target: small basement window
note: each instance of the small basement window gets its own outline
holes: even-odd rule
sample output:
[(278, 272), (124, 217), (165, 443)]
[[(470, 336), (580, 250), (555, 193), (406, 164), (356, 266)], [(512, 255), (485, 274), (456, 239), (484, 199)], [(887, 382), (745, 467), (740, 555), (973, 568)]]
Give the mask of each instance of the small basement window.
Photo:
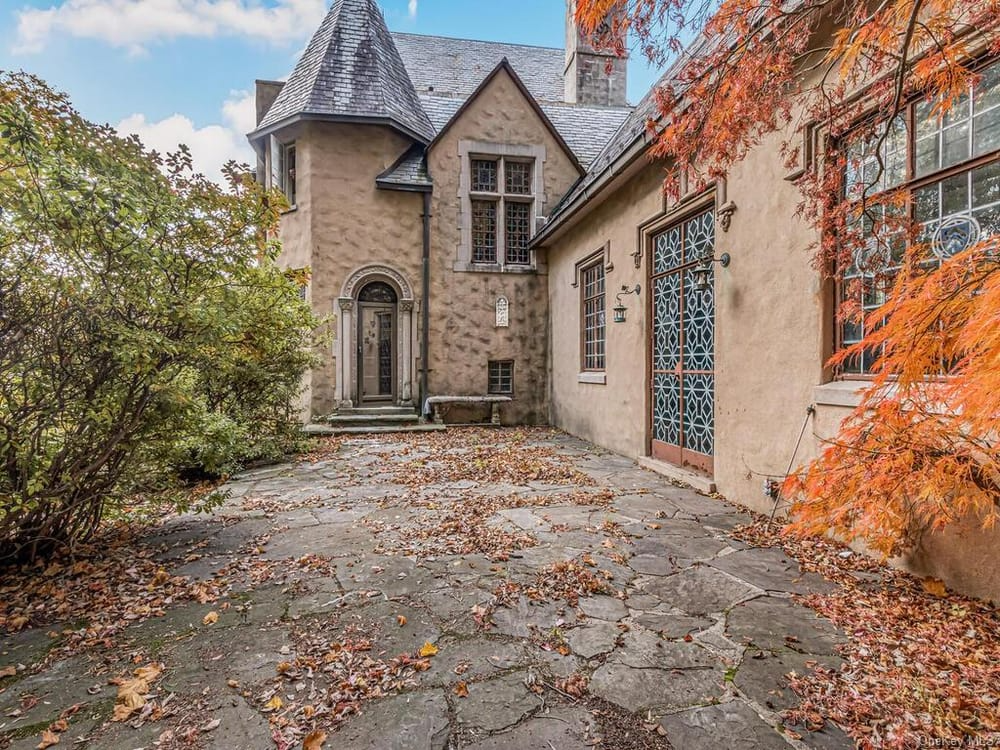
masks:
[(489, 361), (488, 366), (488, 393), (494, 395), (509, 395), (513, 393), (513, 375), (514, 363), (511, 359), (502, 361)]

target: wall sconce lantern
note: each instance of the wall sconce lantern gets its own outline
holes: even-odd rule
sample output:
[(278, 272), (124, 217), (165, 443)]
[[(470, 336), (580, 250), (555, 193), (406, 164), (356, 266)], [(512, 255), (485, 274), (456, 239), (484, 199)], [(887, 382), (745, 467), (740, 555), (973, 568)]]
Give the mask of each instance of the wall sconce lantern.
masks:
[(616, 297), (618, 303), (613, 309), (614, 315), (613, 319), (615, 323), (624, 323), (626, 320), (626, 308), (621, 299), (623, 295), (627, 295), (634, 294), (638, 295), (641, 291), (641, 286), (637, 283), (633, 289), (624, 284)]
[(712, 285), (709, 277), (712, 270), (712, 263), (717, 262), (724, 268), (729, 266), (731, 261), (731, 257), (728, 253), (724, 253), (721, 257), (715, 258), (710, 255), (703, 256), (700, 261), (699, 265), (693, 269), (695, 291), (701, 293), (712, 291)]

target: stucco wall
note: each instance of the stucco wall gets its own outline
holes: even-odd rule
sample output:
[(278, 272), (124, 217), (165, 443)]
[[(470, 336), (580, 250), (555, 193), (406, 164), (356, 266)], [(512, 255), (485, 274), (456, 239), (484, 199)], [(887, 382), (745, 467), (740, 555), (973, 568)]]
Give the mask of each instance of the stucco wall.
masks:
[[(415, 299), (420, 300), (422, 237), (422, 198), (417, 194), (376, 189), (375, 178), (398, 158), (410, 141), (388, 128), (371, 125), (355, 125), (314, 122), (306, 124), (296, 138), (298, 209), (283, 216), (281, 234), (283, 245), (282, 262), (292, 266), (311, 266), (313, 274), (309, 292), (315, 314), (331, 319), (323, 331), (327, 339), (321, 353), (324, 361), (311, 375), (311, 412), (314, 417), (331, 413), (337, 405), (335, 397), (336, 376), (334, 331), (341, 311), (337, 302), (346, 278), (361, 265), (386, 264), (401, 272), (412, 286)], [(415, 323), (412, 341), (420, 340)]]
[[(547, 215), (552, 205), (579, 177), (578, 171), (522, 95), (512, 79), (502, 70), (448, 129), (429, 154), (428, 165), (434, 183), (429, 358), (429, 388), (431, 395), (481, 395), (487, 393), (487, 361), (514, 359), (514, 402), (502, 410), (505, 423), (543, 423), (547, 421), (547, 330), (548, 315), (546, 273), (544, 265), (531, 272), (492, 273), (456, 271), (454, 267), (460, 253), (462, 212), (460, 193), (461, 158), (458, 144), (463, 140), (544, 147), (542, 215)], [(510, 300), (510, 324), (508, 328), (495, 327), (495, 302), (502, 295)]]
[[(778, 148), (783, 136), (771, 135), (730, 171), (726, 197), (737, 205), (728, 233), (716, 227), (716, 257), (727, 251), (733, 259), (729, 268), (716, 268), (716, 385), (715, 480), (720, 492), (731, 500), (759, 511), (769, 511), (772, 501), (762, 493), (765, 478), (784, 476), (805, 421), (805, 434), (794, 461), (796, 466), (816, 455), (822, 439), (834, 436), (849, 407), (818, 404), (815, 415), (807, 418), (807, 408), (815, 402), (816, 388), (830, 378), (823, 365), (830, 353), (833, 325), (831, 290), (811, 264), (816, 231), (794, 215), (801, 196), (795, 184), (788, 180)], [(629, 256), (637, 247), (637, 227), (656, 212), (662, 201), (659, 170), (652, 166), (601, 199), (576, 226), (551, 243), (547, 249), (550, 278), (552, 383), (551, 414), (556, 425), (610, 449), (633, 457), (647, 455), (647, 421), (648, 257), (637, 271)], [(982, 531), (973, 519), (940, 533), (928, 533), (916, 553), (894, 563), (918, 574), (936, 576), (960, 591), (1000, 601), (1000, 562), (993, 552), (1000, 544), (1000, 530)], [(579, 289), (572, 287), (574, 265), (610, 239), (614, 269), (607, 277), (607, 386), (578, 383), (580, 354)], [(642, 304), (627, 296), (628, 321), (622, 325), (609, 322), (615, 293), (622, 284), (643, 284)]]
[[(662, 170), (656, 165), (649, 165), (547, 251), (549, 270), (549, 299), (552, 312), (551, 335), (552, 388), (551, 413), (554, 424), (617, 452), (634, 457), (645, 455), (646, 383), (646, 336), (649, 299), (645, 260), (638, 270), (631, 255), (636, 249), (637, 226), (662, 209)], [(577, 264), (609, 242), (613, 270), (606, 272), (606, 384), (579, 382), (582, 365), (581, 340), (581, 288), (574, 285)], [(640, 296), (623, 297), (627, 318), (626, 323), (614, 324), (612, 318), (615, 296), (622, 286), (634, 287), (638, 283), (643, 287)]]

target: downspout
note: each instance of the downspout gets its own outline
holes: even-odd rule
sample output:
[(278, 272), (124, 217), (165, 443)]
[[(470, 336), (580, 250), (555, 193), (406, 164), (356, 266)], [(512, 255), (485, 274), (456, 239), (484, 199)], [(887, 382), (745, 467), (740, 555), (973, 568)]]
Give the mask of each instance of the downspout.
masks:
[(430, 191), (423, 191), (423, 212), (422, 217), (423, 229), (421, 314), (421, 332), (420, 353), (421, 361), (420, 384), (420, 401), (419, 406), (421, 417), (424, 412), (424, 405), (428, 396), (428, 362), (429, 340), (430, 258), (431, 232), (431, 201), (432, 195)]

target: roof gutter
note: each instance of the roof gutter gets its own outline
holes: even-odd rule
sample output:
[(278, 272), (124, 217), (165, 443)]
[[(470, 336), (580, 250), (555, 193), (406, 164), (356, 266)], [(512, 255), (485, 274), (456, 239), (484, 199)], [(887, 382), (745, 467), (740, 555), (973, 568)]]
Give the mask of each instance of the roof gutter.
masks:
[(355, 124), (365, 124), (384, 125), (395, 129), (401, 133), (420, 143), (426, 145), (431, 141), (427, 134), (419, 133), (403, 125), (393, 118), (377, 115), (364, 115), (299, 113), (289, 116), (267, 126), (253, 131), (246, 136), (253, 146), (265, 137), (297, 123), (307, 121)]
[(578, 196), (538, 233), (530, 240), (529, 247), (536, 248), (553, 239), (572, 226), (571, 219), (582, 218), (582, 212), (586, 209), (618, 178), (633, 166), (637, 160), (646, 155), (650, 144), (648, 134), (644, 131), (615, 161), (612, 166), (604, 171), (599, 178), (585, 188)]

